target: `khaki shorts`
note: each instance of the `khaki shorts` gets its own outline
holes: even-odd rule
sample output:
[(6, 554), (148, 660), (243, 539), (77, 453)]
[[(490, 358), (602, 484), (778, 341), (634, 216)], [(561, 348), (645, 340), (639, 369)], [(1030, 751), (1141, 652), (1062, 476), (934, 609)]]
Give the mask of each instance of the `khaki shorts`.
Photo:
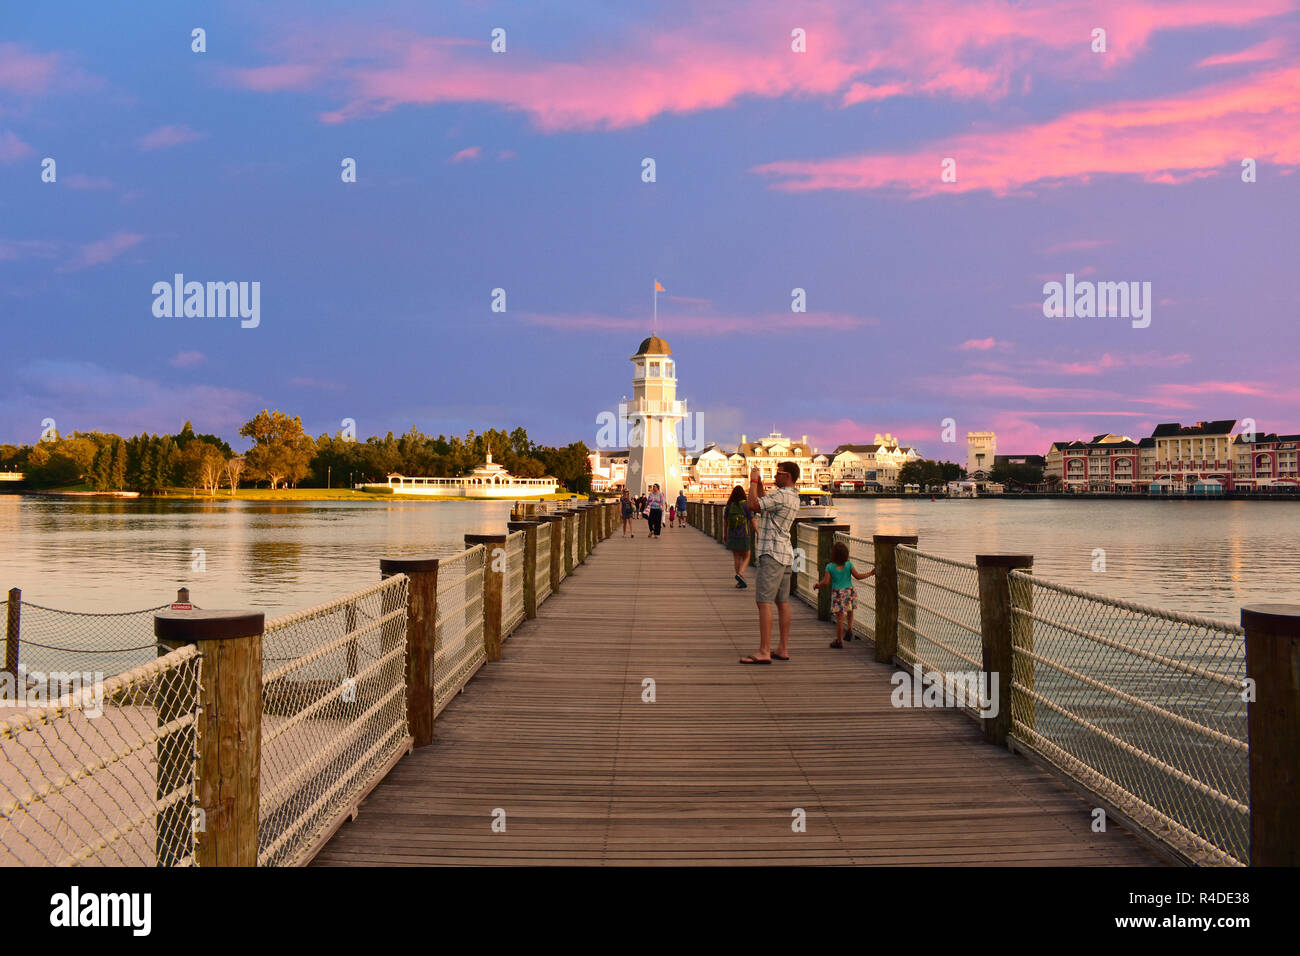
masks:
[(772, 555), (765, 553), (759, 556), (757, 563), (756, 603), (788, 603), (791, 567), (778, 562)]

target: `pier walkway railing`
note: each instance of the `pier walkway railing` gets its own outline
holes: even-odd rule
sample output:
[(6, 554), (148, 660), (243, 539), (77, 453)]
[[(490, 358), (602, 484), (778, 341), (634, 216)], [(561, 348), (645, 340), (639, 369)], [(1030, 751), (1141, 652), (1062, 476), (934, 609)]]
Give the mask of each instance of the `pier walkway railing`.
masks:
[[(393, 557), (380, 560), (380, 582), (324, 604), (267, 621), (259, 612), (176, 610), (171, 604), (125, 615), (81, 615), (22, 603), (19, 592), (7, 603), (6, 668), (0, 674), (6, 707), (0, 708), (0, 865), (306, 865), (403, 755), (432, 742), (436, 717), (486, 663), (499, 659), (502, 645), (615, 528), (616, 502), (582, 503), (511, 523), (507, 534), (465, 536), (466, 549), (450, 557)], [(28, 664), (39, 661), (93, 674), (106, 662), (130, 661), (129, 655), (148, 655), (138, 666), (55, 693), (27, 678)]]
[[(851, 536), (843, 525), (798, 520), (793, 528), (792, 594), (817, 608), (821, 619), (830, 620), (829, 590), (814, 591), (835, 542), (845, 543), (858, 570), (875, 569), (876, 576), (854, 584), (860, 599), (852, 630), (875, 642), (875, 659), (914, 671), (928, 692), (982, 723), (986, 741), (1007, 746), (1064, 778), (1177, 861), (1199, 865), (1300, 864), (1300, 834), (1293, 820), (1300, 798), (1300, 712), (1295, 669), (1300, 638), (1300, 607), (1279, 604), (1245, 607), (1239, 625), (1115, 599), (1034, 576), (1032, 555), (988, 554), (966, 563), (919, 550), (917, 535)], [(688, 508), (688, 523), (721, 541), (724, 505), (693, 501)]]

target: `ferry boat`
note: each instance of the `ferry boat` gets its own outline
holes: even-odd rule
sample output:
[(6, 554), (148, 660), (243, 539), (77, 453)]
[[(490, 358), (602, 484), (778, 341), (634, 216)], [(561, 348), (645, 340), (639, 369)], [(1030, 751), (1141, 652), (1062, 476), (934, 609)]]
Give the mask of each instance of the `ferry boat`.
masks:
[(470, 474), (459, 478), (411, 477), (391, 473), (386, 483), (372, 483), (359, 486), (362, 490), (434, 497), (458, 497), (484, 499), (507, 499), (556, 494), (558, 482), (553, 478), (521, 478), (510, 475), (502, 466), (494, 463), (488, 451), (485, 464), (473, 469)]
[(837, 511), (834, 506), (832, 494), (818, 489), (799, 489), (800, 507), (798, 513), (798, 518), (822, 521), (834, 520), (837, 516)]

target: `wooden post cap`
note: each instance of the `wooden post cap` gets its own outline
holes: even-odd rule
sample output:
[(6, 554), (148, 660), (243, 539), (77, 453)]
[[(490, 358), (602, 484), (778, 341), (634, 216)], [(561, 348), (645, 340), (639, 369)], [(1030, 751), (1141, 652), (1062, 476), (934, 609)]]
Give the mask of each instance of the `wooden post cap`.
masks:
[(506, 523), (508, 527), (511, 531), (526, 530), (538, 526), (540, 522), (536, 520), (511, 520)]
[(1300, 604), (1256, 604), (1242, 607), (1240, 617), (1241, 625), (1247, 632), (1256, 631), (1282, 637), (1300, 637)]
[(397, 574), (425, 573), (438, 570), (440, 558), (435, 557), (419, 556), (403, 557), (398, 556), (380, 558), (380, 567), (381, 575), (386, 577)]
[(1035, 557), (1031, 554), (976, 554), (976, 567), (998, 567), (1015, 568), (1032, 567)]
[(873, 534), (873, 541), (888, 544), (905, 544), (912, 545), (917, 543), (919, 535)]
[(184, 642), (237, 639), (260, 635), (264, 632), (265, 613), (243, 610), (216, 610), (170, 611), (159, 611), (155, 616), (155, 636), (164, 642)]
[(562, 515), (554, 514), (548, 514), (546, 515), (539, 515), (536, 519), (538, 523), (549, 522), (555, 522), (564, 520)]
[(506, 534), (494, 533), (466, 533), (464, 536), (465, 543), (470, 546), (477, 544), (496, 544), (503, 543), (506, 538)]

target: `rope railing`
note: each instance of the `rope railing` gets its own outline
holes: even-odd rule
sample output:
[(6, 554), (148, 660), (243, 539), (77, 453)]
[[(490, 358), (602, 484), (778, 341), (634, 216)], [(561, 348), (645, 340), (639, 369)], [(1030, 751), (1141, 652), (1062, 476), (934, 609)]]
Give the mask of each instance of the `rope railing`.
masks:
[[(923, 673), (934, 671), (945, 675), (983, 671), (980, 598), (977, 567), (918, 550), (905, 545), (895, 547), (898, 581), (898, 659), (908, 666), (920, 666)], [(967, 713), (977, 714), (976, 706), (966, 706)]]
[[(853, 631), (869, 639), (874, 638), (875, 588), (875, 578), (868, 578), (864, 580), (854, 580), (853, 584), (857, 597), (857, 608), (854, 614)], [(857, 570), (864, 572), (874, 569), (875, 556), (873, 542), (868, 538), (857, 537), (838, 531), (834, 536), (835, 542), (844, 543), (849, 547), (850, 560)]]
[(553, 532), (554, 522), (547, 521), (539, 523), (536, 533), (536, 560), (535, 597), (538, 607), (551, 593), (550, 563), (551, 553), (551, 536)]
[(1249, 805), (1247, 708), (1244, 631), (1233, 624), (1114, 599), (1015, 571), (1010, 574), (1013, 616), (1017, 622), (1012, 700), (1014, 737), (1108, 799), (1195, 861), (1217, 864), (1246, 863), (1249, 859)]
[(502, 598), (502, 634), (503, 638), (511, 633), (524, 618), (524, 593), (523, 588), (524, 552), (526, 531), (516, 531), (507, 535), (505, 546), (506, 567)]
[(408, 578), (399, 574), (334, 601), (268, 621), (263, 636), (263, 686), (258, 865), (294, 865), (303, 861), (317, 838), (408, 747), (405, 664)]
[[(56, 865), (190, 866), (194, 863), (196, 822), (195, 775), (201, 658), (196, 646), (185, 646), (143, 664), (114, 676), (88, 675), (60, 696), (7, 713), (0, 709), (0, 865)], [(41, 688), (24, 680), (20, 686), (6, 673), (6, 690), (39, 697)], [(9, 695), (5, 703), (20, 703)]]
[(95, 671), (110, 675), (121, 673), (150, 662), (158, 655), (153, 635), (153, 617), (159, 611), (168, 608), (168, 604), (126, 612), (82, 612), (57, 609), (22, 600), (10, 604), (6, 599), (0, 618), (0, 626), (12, 614), (21, 622), (15, 648), (9, 650), (4, 630), (0, 632), (0, 646), (4, 647), (4, 654), (0, 654), (0, 666), (5, 666), (6, 659), (15, 660), (29, 672), (56, 672), (83, 669), (89, 656)]
[(435, 689), (435, 714), (440, 712), (485, 661), (483, 641), (483, 579), (486, 551), (482, 545), (477, 545), (451, 557), (440, 559), (437, 588), (437, 612), (434, 671)]

